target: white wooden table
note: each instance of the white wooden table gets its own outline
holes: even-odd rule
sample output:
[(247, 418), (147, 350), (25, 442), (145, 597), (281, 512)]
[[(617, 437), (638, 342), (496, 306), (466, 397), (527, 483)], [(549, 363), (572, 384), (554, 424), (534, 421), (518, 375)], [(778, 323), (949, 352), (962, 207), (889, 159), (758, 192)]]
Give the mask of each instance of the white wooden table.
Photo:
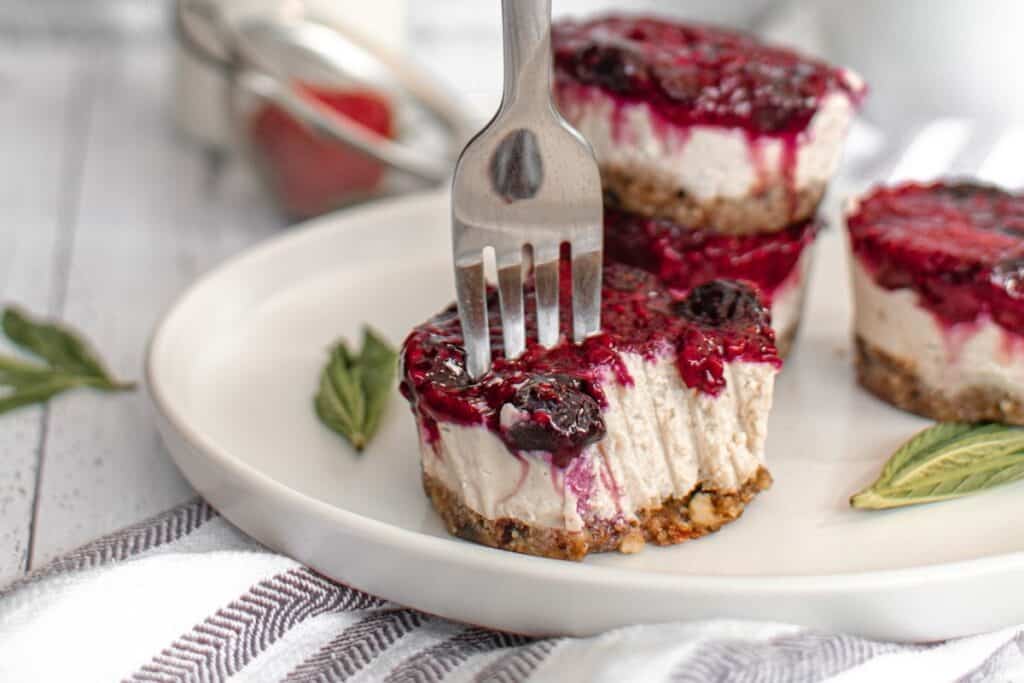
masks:
[[(99, 16), (88, 16), (98, 5), (81, 2), (76, 20), (71, 2), (60, 17), (27, 3), (0, 9), (0, 298), (69, 322), (87, 333), (119, 376), (140, 379), (145, 340), (160, 313), (194, 277), (224, 257), (280, 229), (282, 222), (256, 186), (237, 168), (204, 155), (178, 137), (169, 120), (171, 50), (163, 8), (137, 3), (109, 3)], [(80, 392), (53, 400), (47, 407), (24, 409), (0, 418), (0, 581), (36, 566), (60, 552), (194, 496), (159, 444), (143, 390), (130, 395), (104, 396)]]

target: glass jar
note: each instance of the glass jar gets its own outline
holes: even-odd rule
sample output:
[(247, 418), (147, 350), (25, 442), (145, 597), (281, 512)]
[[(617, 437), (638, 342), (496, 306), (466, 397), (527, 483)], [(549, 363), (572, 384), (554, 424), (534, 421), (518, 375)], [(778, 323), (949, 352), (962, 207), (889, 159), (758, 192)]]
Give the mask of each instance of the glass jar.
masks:
[[(431, 79), (395, 53), (337, 25), (279, 12), (250, 13), (238, 18), (218, 14), (210, 0), (178, 0), (177, 24), (182, 43), (225, 76), (225, 110), (234, 140), (282, 208), (292, 218), (308, 218), (357, 201), (440, 184), (448, 179), (459, 149), (468, 135), (469, 125), (460, 108)], [(209, 49), (211, 34), (220, 41), (217, 51)]]

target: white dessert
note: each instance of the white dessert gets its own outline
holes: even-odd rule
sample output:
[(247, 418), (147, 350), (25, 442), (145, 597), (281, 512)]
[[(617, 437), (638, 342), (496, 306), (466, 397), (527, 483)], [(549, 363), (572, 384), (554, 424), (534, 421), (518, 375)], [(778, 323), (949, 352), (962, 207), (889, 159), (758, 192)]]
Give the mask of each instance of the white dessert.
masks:
[[(699, 201), (710, 203), (719, 200), (739, 200), (762, 193), (772, 185), (786, 185), (786, 192), (799, 192), (824, 188), (839, 163), (843, 141), (856, 109), (848, 94), (837, 92), (825, 96), (807, 128), (796, 138), (795, 165), (788, 157), (785, 140), (779, 136), (763, 135), (752, 138), (744, 129), (702, 125), (683, 127), (666, 120), (645, 102), (625, 102), (617, 100), (599, 88), (575, 83), (558, 86), (558, 104), (562, 113), (590, 143), (602, 166), (644, 174)], [(859, 78), (851, 72), (844, 72), (855, 92), (864, 87)]]
[[(795, 334), (802, 316), (812, 261), (813, 244), (809, 244), (803, 251), (796, 265), (789, 275), (776, 289), (772, 294), (770, 308), (773, 328), (777, 341), (792, 341), (786, 337)], [(784, 354), (790, 349), (779, 349)]]
[[(736, 492), (754, 477), (764, 462), (764, 445), (776, 368), (766, 363), (734, 362), (725, 367), (726, 388), (716, 397), (683, 385), (673, 356), (652, 362), (637, 354), (622, 354), (634, 384), (625, 387), (610, 377), (604, 385), (608, 404), (602, 414), (608, 432), (601, 441), (587, 448), (564, 469), (552, 465), (550, 453), (537, 452), (512, 454), (496, 434), (484, 427), (440, 422), (438, 440), (421, 439), (422, 464), (425, 473), (455, 493), (463, 504), (486, 519), (514, 518), (533, 526), (576, 532), (594, 520), (633, 520), (640, 509), (660, 507), (669, 497), (684, 498), (700, 486), (703, 491)], [(712, 524), (699, 518), (702, 513), (711, 518), (711, 499), (698, 493), (689, 505), (694, 522)], [(508, 405), (501, 415), (503, 423), (515, 420), (515, 409)]]
[(917, 293), (908, 289), (890, 290), (880, 287), (865, 268), (855, 257), (851, 261), (854, 302), (854, 332), (860, 339), (904, 364), (926, 388), (952, 398), (964, 390), (980, 387), (993, 387), (1024, 400), (1024, 338), (1006, 330), (986, 316), (975, 321), (951, 326), (944, 325), (927, 309), (919, 305)]

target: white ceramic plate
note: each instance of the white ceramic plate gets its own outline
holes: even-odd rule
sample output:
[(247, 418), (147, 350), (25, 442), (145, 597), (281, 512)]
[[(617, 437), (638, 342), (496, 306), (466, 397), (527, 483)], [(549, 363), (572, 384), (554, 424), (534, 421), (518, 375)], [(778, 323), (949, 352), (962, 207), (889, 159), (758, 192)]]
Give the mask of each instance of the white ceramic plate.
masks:
[(783, 621), (883, 638), (925, 640), (964, 635), (1024, 621), (1024, 506), (1019, 485), (967, 499), (885, 513), (851, 511), (847, 496), (870, 482), (894, 447), (927, 423), (883, 405), (856, 387), (850, 365), (846, 266), (840, 232), (832, 228), (820, 240), (807, 318), (795, 354), (779, 378), (769, 432), (768, 461), (777, 483), (750, 506), (743, 518), (708, 538), (665, 549), (649, 547), (638, 555), (604, 554), (573, 564), (483, 548), (448, 536), (421, 491), (414, 421), (397, 390), (378, 437), (361, 457), (318, 423), (310, 406), (327, 347), (340, 335), (354, 337), (367, 320), (398, 344), (411, 327), (446, 305), (452, 298), (446, 197), (429, 194), (325, 218), (270, 241), (221, 266), (189, 289), (160, 324), (149, 351), (148, 378), (166, 444), (186, 476), (228, 519), (259, 540), (339, 580), (397, 602), (454, 619), (521, 632), (588, 634), (626, 624), (724, 617)]

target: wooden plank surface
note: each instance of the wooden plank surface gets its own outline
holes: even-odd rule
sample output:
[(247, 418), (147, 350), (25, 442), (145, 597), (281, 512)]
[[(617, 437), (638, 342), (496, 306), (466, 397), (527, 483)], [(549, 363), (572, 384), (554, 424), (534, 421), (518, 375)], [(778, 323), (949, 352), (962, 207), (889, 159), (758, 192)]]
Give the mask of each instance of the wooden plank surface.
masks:
[[(80, 67), (73, 50), (57, 52), (2, 43), (0, 50), (0, 152), (6, 161), (0, 162), (0, 303), (16, 302), (34, 312), (52, 314), (57, 307), (62, 277), (59, 267), (68, 253), (68, 238), (73, 227), (75, 196), (81, 170), (80, 162), (85, 122), (83, 112), (76, 105)], [(5, 417), (0, 432), (0, 583), (27, 568), (35, 497), (38, 456), (44, 438), (45, 408), (31, 407)]]
[[(234, 165), (223, 166), (179, 138), (169, 121), (170, 54), (163, 43), (97, 50), (88, 69), (87, 89), (91, 108), (71, 259), (61, 317), (88, 333), (118, 376), (140, 380), (145, 343), (157, 319), (177, 294), (201, 273), (225, 257), (273, 233), (282, 223), (255, 184)], [(62, 551), (177, 504), (194, 495), (158, 442), (146, 397), (141, 390), (132, 396), (78, 395), (54, 401), (44, 445), (31, 562), (35, 567)]]

